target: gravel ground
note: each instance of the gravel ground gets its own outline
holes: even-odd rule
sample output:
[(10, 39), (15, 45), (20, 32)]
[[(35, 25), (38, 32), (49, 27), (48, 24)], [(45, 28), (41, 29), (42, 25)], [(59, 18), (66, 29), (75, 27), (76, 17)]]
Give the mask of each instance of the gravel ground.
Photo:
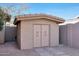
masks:
[(51, 48), (47, 47), (39, 48), (30, 49), (26, 50), (28, 49), (24, 50), (19, 50), (17, 47), (16, 43), (14, 42), (8, 42), (4, 44), (1, 44), (0, 47), (0, 56), (79, 56), (79, 49), (67, 47), (67, 46), (60, 45), (56, 47), (49, 47)]

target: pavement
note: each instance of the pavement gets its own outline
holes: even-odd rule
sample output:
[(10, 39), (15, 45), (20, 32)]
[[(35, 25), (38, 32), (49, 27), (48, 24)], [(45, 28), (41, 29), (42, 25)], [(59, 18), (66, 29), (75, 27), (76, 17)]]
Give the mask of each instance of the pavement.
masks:
[(61, 45), (54, 47), (46, 47), (38, 48), (28, 49), (22, 50), (18, 49), (18, 47), (16, 43), (14, 42), (8, 42), (4, 44), (1, 44), (0, 47), (0, 56), (79, 56), (79, 49), (75, 48), (72, 48), (67, 46)]

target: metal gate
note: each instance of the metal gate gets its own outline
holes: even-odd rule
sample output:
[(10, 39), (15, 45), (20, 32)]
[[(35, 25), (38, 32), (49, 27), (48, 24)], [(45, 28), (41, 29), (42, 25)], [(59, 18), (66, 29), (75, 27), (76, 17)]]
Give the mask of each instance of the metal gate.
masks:
[(5, 40), (6, 42), (15, 41), (16, 39), (16, 27), (12, 26), (6, 26), (5, 29)]

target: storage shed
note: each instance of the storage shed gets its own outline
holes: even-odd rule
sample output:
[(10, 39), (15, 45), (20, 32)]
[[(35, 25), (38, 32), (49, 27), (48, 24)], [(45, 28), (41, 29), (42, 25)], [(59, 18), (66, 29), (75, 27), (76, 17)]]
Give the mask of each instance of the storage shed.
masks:
[(46, 47), (49, 46), (47, 47), (58, 46), (59, 44), (59, 25), (57, 24), (62, 23), (65, 21), (63, 19), (58, 17), (44, 14), (26, 14), (28, 15), (17, 16), (15, 19), (14, 24), (17, 25), (17, 41), (20, 48), (21, 49), (31, 49), (35, 47)]

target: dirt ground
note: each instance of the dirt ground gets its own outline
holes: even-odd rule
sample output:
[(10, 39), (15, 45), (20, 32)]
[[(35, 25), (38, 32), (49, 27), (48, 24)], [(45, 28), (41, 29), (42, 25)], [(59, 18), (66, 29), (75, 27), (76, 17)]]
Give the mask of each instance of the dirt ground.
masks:
[(19, 50), (17, 47), (16, 43), (14, 42), (8, 42), (4, 44), (1, 44), (0, 47), (0, 56), (79, 56), (79, 49), (67, 47), (67, 46), (60, 45), (56, 47), (49, 47), (51, 48), (47, 47), (39, 48), (30, 49), (26, 50), (28, 49), (24, 50)]

